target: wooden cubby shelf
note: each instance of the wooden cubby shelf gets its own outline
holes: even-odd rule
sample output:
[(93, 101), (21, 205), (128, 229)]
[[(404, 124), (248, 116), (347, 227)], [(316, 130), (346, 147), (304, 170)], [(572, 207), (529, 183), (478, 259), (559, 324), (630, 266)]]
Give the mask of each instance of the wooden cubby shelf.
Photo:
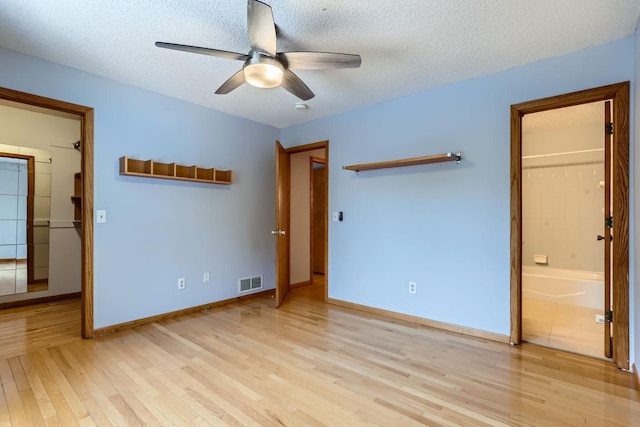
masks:
[(120, 158), (120, 175), (179, 180), (214, 184), (229, 185), (232, 183), (232, 170), (218, 170), (214, 168), (203, 168), (196, 166), (186, 166), (173, 163), (164, 163), (151, 160), (140, 160), (129, 158), (125, 156)]
[(343, 169), (348, 170), (352, 170), (357, 172), (361, 171), (379, 169), (389, 168), (410, 166), (435, 163), (455, 161), (459, 163), (462, 158), (461, 152), (454, 153), (450, 152), (435, 155), (419, 157), (397, 160), (373, 163), (343, 166)]

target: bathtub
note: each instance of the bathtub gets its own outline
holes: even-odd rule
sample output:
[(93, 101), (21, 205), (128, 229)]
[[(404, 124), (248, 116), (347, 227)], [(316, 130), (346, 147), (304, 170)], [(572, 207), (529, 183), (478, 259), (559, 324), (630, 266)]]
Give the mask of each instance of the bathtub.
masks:
[(602, 310), (604, 306), (604, 273), (587, 271), (558, 269), (541, 266), (522, 266), (522, 294), (524, 299), (533, 299), (598, 309)]

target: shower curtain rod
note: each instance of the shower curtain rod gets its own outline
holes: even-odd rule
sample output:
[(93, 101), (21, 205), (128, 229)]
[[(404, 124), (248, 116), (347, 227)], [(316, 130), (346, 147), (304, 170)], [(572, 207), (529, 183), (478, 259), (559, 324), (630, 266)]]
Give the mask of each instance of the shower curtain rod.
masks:
[(578, 161), (574, 162), (570, 162), (554, 164), (541, 165), (523, 166), (521, 170), (536, 169), (541, 169), (557, 167), (578, 166), (592, 165), (599, 164), (603, 164), (605, 160), (598, 160), (594, 161), (586, 161), (582, 162)]
[(576, 154), (587, 153), (593, 152), (604, 151), (604, 148), (597, 148), (599, 149), (594, 149), (582, 150), (566, 152), (556, 153), (545, 154), (537, 155), (523, 156), (522, 159), (542, 158), (547, 157)]

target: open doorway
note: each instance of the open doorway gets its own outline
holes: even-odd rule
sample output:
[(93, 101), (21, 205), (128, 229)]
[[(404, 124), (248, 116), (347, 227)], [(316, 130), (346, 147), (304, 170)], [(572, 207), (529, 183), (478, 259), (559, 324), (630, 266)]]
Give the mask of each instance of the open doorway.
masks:
[(524, 115), (522, 122), (522, 339), (527, 342), (596, 357), (610, 357), (610, 324), (605, 324), (606, 312), (611, 310), (610, 301), (610, 273), (611, 229), (605, 227), (603, 217), (611, 216), (610, 197), (612, 186), (610, 171), (610, 134), (607, 130), (611, 115), (611, 101), (599, 101)]
[(48, 109), (38, 109), (19, 103), (1, 101), (0, 106), (0, 126), (3, 130), (3, 140), (0, 146), (0, 279), (0, 308), (50, 301), (76, 298), (80, 296), (81, 239), (73, 220), (74, 207), (69, 196), (73, 193), (74, 173), (80, 170), (80, 151), (74, 147), (80, 137), (81, 122), (76, 116), (59, 113)]
[(291, 287), (298, 287), (312, 285), (315, 272), (324, 275), (324, 252), (325, 236), (324, 218), (326, 214), (325, 191), (326, 185), (324, 155), (324, 148), (298, 152), (290, 155), (290, 270)]
[(276, 142), (277, 158), (276, 229), (272, 233), (276, 238), (276, 302), (279, 307), (291, 288), (303, 288), (306, 295), (326, 302), (328, 285), (326, 280), (328, 235), (327, 231), (328, 179), (328, 141), (284, 149)]
[[(604, 201), (600, 205), (602, 240), (611, 245), (611, 287), (606, 284), (610, 274), (603, 273), (603, 283), (600, 288), (604, 294), (601, 302), (601, 313), (606, 316), (601, 326), (601, 337), (605, 357), (608, 350), (614, 363), (621, 369), (629, 370), (629, 286), (628, 282), (629, 260), (629, 218), (629, 82), (592, 89), (518, 104), (511, 106), (511, 328), (510, 339), (513, 344), (519, 344), (523, 338), (523, 278), (525, 259), (523, 234), (523, 184), (526, 162), (537, 161), (534, 154), (526, 154), (523, 150), (523, 121), (525, 116), (546, 111), (610, 100), (612, 113), (611, 121), (603, 119), (601, 134), (606, 141), (605, 132), (611, 136), (611, 171), (602, 170), (603, 189), (599, 189), (600, 178), (594, 189), (588, 188), (589, 191), (602, 190), (602, 198), (613, 187), (611, 215)], [(534, 264), (536, 260), (543, 265), (545, 253), (526, 253)], [(567, 219), (565, 230), (576, 221), (576, 214)], [(607, 253), (606, 245), (601, 250), (604, 271), (607, 264), (604, 260)], [(588, 151), (584, 153), (572, 153), (572, 155), (590, 156), (597, 152)], [(601, 102), (597, 108), (602, 107), (605, 116), (607, 109)], [(607, 150), (603, 141), (601, 149), (604, 155)], [(610, 302), (606, 296), (611, 289)], [(611, 188), (606, 182), (610, 176)], [(583, 237), (588, 240), (589, 235)]]
[(310, 159), (310, 261), (312, 282), (311, 285), (313, 289), (310, 295), (314, 297), (322, 298), (324, 295), (326, 271), (326, 248), (327, 240), (326, 219), (328, 214), (327, 207), (327, 188), (326, 163), (324, 158), (312, 157)]
[[(79, 138), (81, 179), (78, 186), (81, 194), (76, 196), (82, 199), (81, 214), (80, 245), (81, 267), (80, 277), (81, 307), (81, 334), (83, 338), (92, 338), (94, 333), (93, 326), (93, 190), (93, 122), (94, 112), (92, 108), (4, 88), (0, 88), (0, 100), (3, 104), (14, 103), (20, 104), (31, 110), (38, 111), (46, 110), (48, 114), (69, 115), (74, 117), (79, 121), (80, 127)], [(75, 183), (70, 187), (73, 192)], [(75, 175), (77, 169), (71, 173)], [(66, 203), (71, 203), (69, 198)]]

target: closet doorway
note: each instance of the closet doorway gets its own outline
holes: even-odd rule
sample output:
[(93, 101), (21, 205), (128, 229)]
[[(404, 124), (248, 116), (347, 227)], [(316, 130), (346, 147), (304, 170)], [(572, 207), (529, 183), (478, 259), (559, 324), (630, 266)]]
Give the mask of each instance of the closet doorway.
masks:
[[(92, 108), (0, 87), (0, 102), (21, 104), (24, 108), (36, 110), (43, 109), (48, 110), (53, 114), (71, 115), (79, 120), (80, 126), (79, 140), (80, 150), (80, 164), (81, 180), (80, 185), (82, 205), (81, 210), (81, 220), (82, 226), (80, 232), (81, 271), (80, 275), (81, 307), (81, 334), (83, 338), (92, 338), (94, 333), (93, 326), (93, 162), (93, 124), (94, 112)], [(73, 195), (73, 185), (71, 189), (69, 196)]]

